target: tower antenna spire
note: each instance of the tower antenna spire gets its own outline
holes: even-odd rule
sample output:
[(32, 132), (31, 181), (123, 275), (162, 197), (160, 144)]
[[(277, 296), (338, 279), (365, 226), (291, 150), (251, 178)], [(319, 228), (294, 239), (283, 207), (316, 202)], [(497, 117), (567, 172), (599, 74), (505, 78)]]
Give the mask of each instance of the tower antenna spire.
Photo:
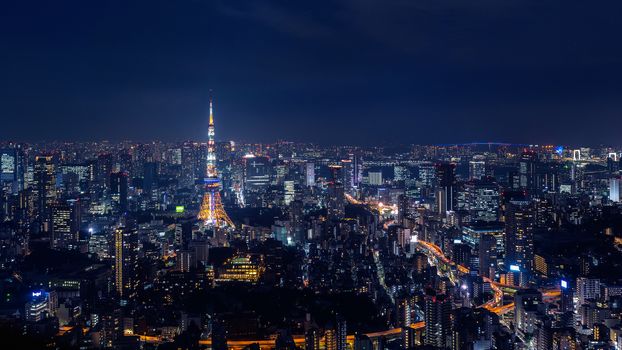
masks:
[(213, 93), (211, 88), (209, 91), (209, 125), (212, 126), (214, 125), (213, 114)]

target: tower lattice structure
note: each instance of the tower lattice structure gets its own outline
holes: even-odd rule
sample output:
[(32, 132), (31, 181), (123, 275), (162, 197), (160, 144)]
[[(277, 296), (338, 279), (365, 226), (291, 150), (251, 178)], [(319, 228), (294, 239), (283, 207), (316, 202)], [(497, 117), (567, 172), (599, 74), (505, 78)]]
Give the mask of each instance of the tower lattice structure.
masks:
[(205, 192), (198, 217), (199, 219), (204, 221), (206, 225), (216, 227), (228, 226), (233, 227), (233, 223), (226, 213), (222, 204), (220, 193), (220, 180), (218, 177), (216, 166), (215, 141), (215, 132), (212, 100), (210, 97), (208, 139), (207, 170), (207, 175), (204, 180), (205, 186)]

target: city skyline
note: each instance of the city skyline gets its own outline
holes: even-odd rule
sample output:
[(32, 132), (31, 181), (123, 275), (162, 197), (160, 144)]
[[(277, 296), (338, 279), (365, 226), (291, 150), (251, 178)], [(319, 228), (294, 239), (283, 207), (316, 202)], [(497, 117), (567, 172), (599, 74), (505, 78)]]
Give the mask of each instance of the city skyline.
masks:
[(283, 0), (69, 0), (60, 2), (14, 1), (0, 6), (0, 302), (0, 343), (25, 349), (218, 350), (622, 350), (622, 140), (619, 126), (622, 114), (621, 1), (421, 0), (330, 0), (310, 3)]

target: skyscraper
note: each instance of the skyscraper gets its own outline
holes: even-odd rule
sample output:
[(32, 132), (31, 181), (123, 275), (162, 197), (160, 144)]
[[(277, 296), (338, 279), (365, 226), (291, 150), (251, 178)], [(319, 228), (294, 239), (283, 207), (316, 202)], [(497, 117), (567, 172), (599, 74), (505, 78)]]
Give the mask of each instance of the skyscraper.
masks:
[(471, 180), (464, 184), (465, 194), (466, 209), (468, 212), (468, 222), (476, 222), (480, 221), (487, 222), (491, 222), (498, 221), (499, 217), (499, 185), (495, 182), (493, 178), (487, 177), (483, 177), (478, 180)]
[(137, 274), (138, 262), (138, 234), (134, 223), (128, 219), (124, 224), (115, 229), (114, 235), (115, 257), (115, 287), (118, 297), (124, 302), (130, 301), (135, 297), (138, 286), (138, 278)]
[(515, 199), (508, 202), (506, 209), (505, 221), (506, 249), (506, 266), (510, 266), (514, 265), (519, 267), (520, 271), (529, 275), (533, 272), (533, 266), (534, 252), (533, 239), (535, 220), (535, 213), (532, 203), (527, 199)]
[(8, 184), (11, 192), (15, 194), (23, 188), (23, 181), (22, 158), (20, 149), (14, 148), (9, 148), (5, 149), (0, 149), (0, 188), (4, 184)]
[(128, 210), (128, 177), (127, 173), (123, 172), (118, 172), (110, 174), (111, 178), (110, 181), (111, 187), (110, 191), (112, 200), (117, 204), (120, 212), (124, 212)]
[(51, 246), (55, 248), (76, 249), (75, 245), (79, 239), (80, 219), (80, 200), (67, 200), (53, 205), (52, 210), (52, 225)]
[(37, 216), (41, 225), (41, 230), (48, 233), (51, 229), (50, 221), (51, 217), (51, 210), (52, 206), (56, 200), (57, 195), (55, 185), (55, 164), (51, 155), (40, 155), (35, 157), (34, 178), (34, 185), (35, 203)]
[(469, 180), (477, 180), (482, 178), (486, 176), (486, 167), (485, 158), (482, 156), (476, 156), (471, 160), (469, 162)]
[(305, 185), (311, 187), (315, 185), (315, 164), (311, 162), (309, 162), (305, 164)]
[(98, 185), (104, 188), (108, 189), (110, 185), (110, 175), (112, 171), (112, 154), (106, 153), (104, 154), (100, 154), (97, 159), (96, 178)]
[(519, 162), (519, 180), (518, 185), (520, 189), (529, 191), (533, 191), (535, 186), (535, 176), (538, 158), (536, 153), (532, 151), (526, 151), (522, 153)]
[(454, 210), (455, 201), (456, 183), (455, 171), (456, 165), (452, 163), (438, 163), (436, 166), (436, 177), (437, 181), (436, 194), (437, 210), (438, 214), (444, 217), (448, 211)]
[(327, 209), (329, 218), (340, 219), (344, 217), (345, 213), (345, 197), (343, 184), (339, 182), (332, 182), (328, 184), (327, 199)]
[(515, 295), (514, 321), (517, 329), (523, 334), (532, 334), (535, 330), (539, 307), (542, 301), (542, 293), (536, 290), (529, 289), (525, 290), (519, 290)]
[(450, 345), (451, 337), (451, 309), (452, 309), (450, 297), (447, 295), (442, 295), (430, 294), (425, 296), (425, 312), (424, 316), (425, 322), (425, 337), (424, 344), (440, 348), (444, 348)]
[(482, 234), (480, 237), (478, 253), (479, 251), (479, 271), (481, 276), (488, 277), (494, 277), (494, 272), (496, 271), (497, 263), (497, 241), (495, 237), (491, 234)]
[(614, 177), (609, 179), (609, 200), (613, 202), (620, 202), (621, 184), (622, 181), (619, 176), (618, 177)]

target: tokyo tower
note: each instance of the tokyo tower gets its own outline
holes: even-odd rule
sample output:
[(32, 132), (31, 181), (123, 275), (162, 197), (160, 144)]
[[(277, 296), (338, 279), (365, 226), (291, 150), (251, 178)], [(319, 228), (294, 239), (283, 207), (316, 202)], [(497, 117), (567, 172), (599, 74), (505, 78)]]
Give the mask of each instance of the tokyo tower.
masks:
[(217, 228), (227, 226), (234, 227), (233, 223), (226, 213), (222, 204), (220, 193), (220, 181), (218, 177), (216, 166), (215, 141), (215, 132), (212, 101), (210, 96), (209, 117), (208, 140), (207, 169), (207, 175), (204, 180), (205, 188), (205, 192), (199, 214), (198, 219), (203, 220), (206, 226), (217, 227)]

